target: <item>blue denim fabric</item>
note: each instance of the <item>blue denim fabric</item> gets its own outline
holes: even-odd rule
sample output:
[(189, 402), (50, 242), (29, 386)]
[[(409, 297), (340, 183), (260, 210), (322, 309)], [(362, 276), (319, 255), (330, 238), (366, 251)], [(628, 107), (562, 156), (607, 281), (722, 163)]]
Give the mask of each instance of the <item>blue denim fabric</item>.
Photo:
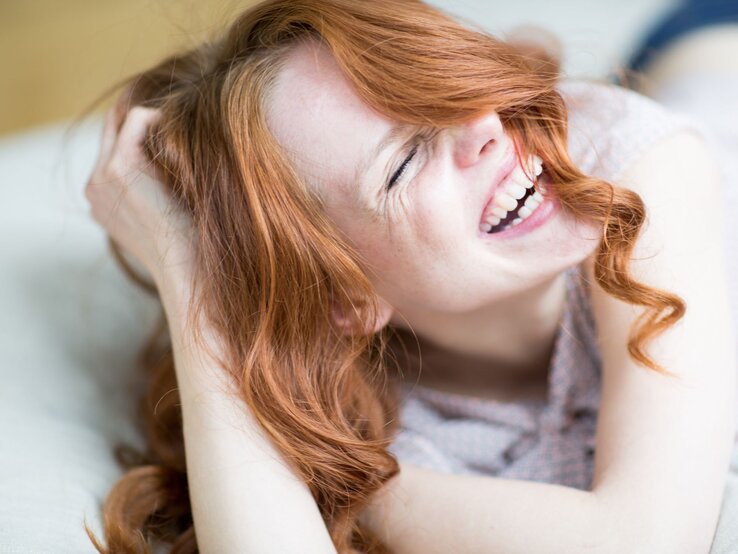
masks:
[(635, 71), (642, 71), (656, 54), (675, 39), (701, 27), (729, 23), (733, 22), (738, 23), (738, 0), (693, 0), (683, 2), (672, 11), (660, 22), (652, 28), (627, 64), (629, 69)]

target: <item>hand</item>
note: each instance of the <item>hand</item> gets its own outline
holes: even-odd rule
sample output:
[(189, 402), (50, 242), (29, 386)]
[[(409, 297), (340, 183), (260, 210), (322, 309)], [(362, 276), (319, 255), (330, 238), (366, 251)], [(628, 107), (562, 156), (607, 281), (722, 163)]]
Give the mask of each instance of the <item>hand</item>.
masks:
[[(145, 268), (157, 281), (165, 271), (176, 271), (190, 274), (193, 257), (193, 227), (190, 215), (179, 207), (160, 179), (155, 168), (145, 156), (142, 145), (149, 127), (158, 121), (160, 114), (158, 110), (136, 106), (125, 112), (120, 104), (106, 113), (99, 156), (85, 189), (85, 195), (91, 205), (91, 215), (121, 248)], [(121, 126), (119, 120), (125, 118)]]

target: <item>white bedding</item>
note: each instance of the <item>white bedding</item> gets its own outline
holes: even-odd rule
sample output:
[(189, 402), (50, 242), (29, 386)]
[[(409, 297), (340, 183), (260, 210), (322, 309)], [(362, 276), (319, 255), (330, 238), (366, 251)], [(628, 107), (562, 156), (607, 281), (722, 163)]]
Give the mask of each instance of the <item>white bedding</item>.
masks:
[(0, 276), (0, 434), (0, 553), (74, 553), (95, 552), (82, 527), (85, 516), (96, 534), (101, 532), (99, 511), (102, 499), (120, 475), (110, 447), (121, 439), (138, 445), (142, 442), (132, 424), (134, 379), (132, 369), (137, 348), (158, 313), (156, 301), (129, 283), (108, 253), (103, 231), (90, 217), (83, 190), (97, 154), (100, 120), (86, 124), (63, 144), (64, 123), (42, 128), (0, 140), (0, 252), (3, 262)]

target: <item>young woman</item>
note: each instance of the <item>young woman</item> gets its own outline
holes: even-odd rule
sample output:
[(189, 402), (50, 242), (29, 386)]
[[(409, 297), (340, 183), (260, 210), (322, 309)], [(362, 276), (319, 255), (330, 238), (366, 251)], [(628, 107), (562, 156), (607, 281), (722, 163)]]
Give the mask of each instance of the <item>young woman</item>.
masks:
[(100, 552), (142, 552), (154, 541), (170, 543), (172, 552), (709, 552), (719, 519), (736, 429), (736, 347), (727, 276), (719, 172), (695, 121), (668, 111), (649, 99), (614, 86), (561, 80), (556, 58), (528, 44), (502, 41), (466, 27), (420, 1), (269, 0), (245, 12), (219, 37), (130, 79), (125, 93), (106, 118), (100, 156), (86, 189), (94, 218), (108, 231), (121, 264), (133, 259), (149, 274), (162, 302), (170, 340), (146, 350), (151, 383), (143, 408), (147, 421), (149, 452), (124, 460), (130, 471), (115, 485), (104, 506), (107, 549), (91, 536)]

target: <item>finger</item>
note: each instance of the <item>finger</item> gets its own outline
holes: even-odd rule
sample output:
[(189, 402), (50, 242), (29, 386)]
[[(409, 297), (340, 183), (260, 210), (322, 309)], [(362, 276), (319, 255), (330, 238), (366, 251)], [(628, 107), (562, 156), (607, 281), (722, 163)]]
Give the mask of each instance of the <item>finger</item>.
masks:
[(97, 160), (94, 166), (85, 186), (85, 195), (90, 202), (92, 202), (91, 192), (94, 185), (100, 180), (100, 176), (104, 169), (109, 163), (115, 146), (117, 134), (117, 129), (116, 116), (113, 107), (105, 113), (103, 121), (103, 126), (101, 134), (100, 149)]
[(145, 157), (142, 146), (149, 130), (151, 126), (160, 119), (161, 113), (158, 109), (148, 108), (140, 106), (135, 106), (128, 113), (118, 135), (116, 147), (117, 153), (121, 158), (125, 165), (132, 165), (137, 166), (141, 169), (145, 166), (149, 166), (149, 160)]
[(160, 110), (141, 106), (134, 106), (126, 115), (125, 119), (118, 135), (118, 140), (122, 146), (129, 147), (137, 147), (142, 144), (146, 136), (147, 131), (151, 125), (160, 119), (161, 115)]
[(130, 89), (126, 89), (118, 98), (113, 106), (105, 114), (101, 139), (101, 147), (96, 169), (101, 168), (108, 164), (115, 148), (117, 137), (130, 103)]
[[(127, 90), (119, 97), (114, 106), (107, 111), (104, 118), (99, 156), (86, 186), (86, 191), (104, 174), (111, 164), (111, 161), (120, 147), (120, 132), (127, 118), (126, 115), (130, 101), (130, 94)], [(139, 119), (138, 109), (134, 107), (130, 110), (134, 112), (133, 120)], [(141, 156), (135, 156), (134, 159), (128, 161), (135, 161)], [(126, 148), (127, 146), (124, 139), (122, 146)], [(133, 155), (138, 154), (134, 150)]]
[(116, 115), (115, 117), (114, 108), (110, 108), (106, 113), (104, 117), (101, 138), (100, 150), (96, 167), (102, 167), (108, 163), (112, 154), (116, 140), (117, 132)]
[(125, 120), (128, 113), (132, 107), (133, 101), (132, 95), (133, 91), (133, 85), (128, 85), (117, 99), (113, 109), (115, 113), (116, 124), (116, 135), (120, 130)]

